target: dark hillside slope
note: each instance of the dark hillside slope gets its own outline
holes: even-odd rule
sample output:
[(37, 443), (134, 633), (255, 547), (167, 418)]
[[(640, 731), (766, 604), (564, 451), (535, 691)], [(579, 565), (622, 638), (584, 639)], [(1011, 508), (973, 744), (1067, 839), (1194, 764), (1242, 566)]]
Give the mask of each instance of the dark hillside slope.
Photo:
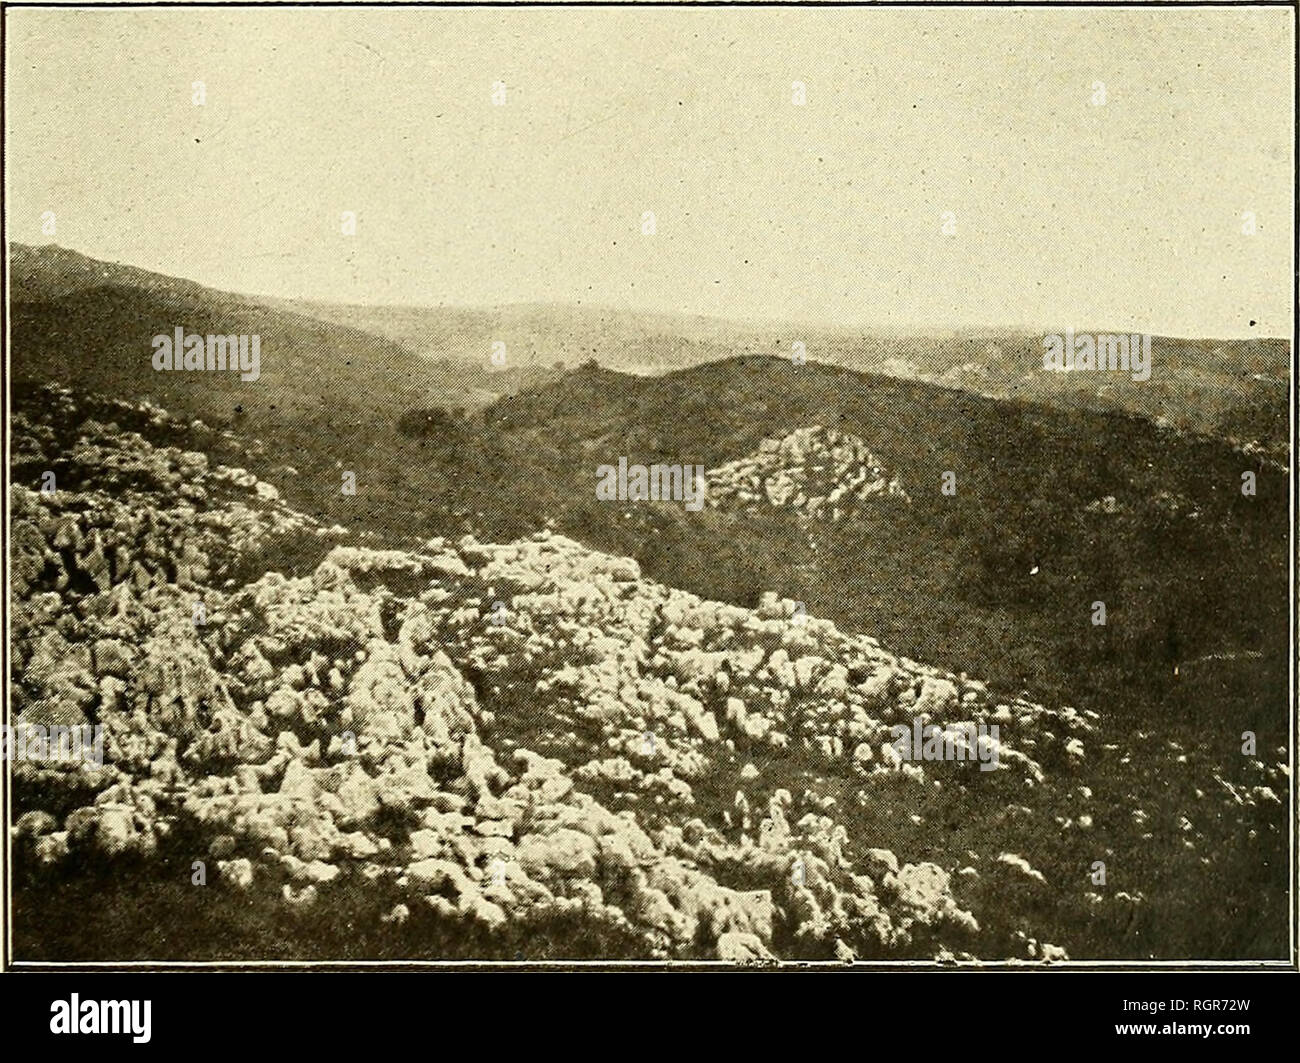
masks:
[[(549, 501), (598, 543), (672, 566), (682, 560), (655, 542), (665, 536), (689, 539), (691, 526), (718, 514), (689, 514), (666, 507), (617, 507), (594, 502), (595, 467), (619, 460), (716, 465), (756, 450), (761, 441), (819, 422), (860, 436), (895, 471), (914, 501), (910, 507), (872, 510), (848, 522), (807, 528), (774, 511), (770, 517), (725, 518), (724, 538), (774, 587), (848, 626), (873, 631), (904, 652), (993, 675), (1007, 683), (1066, 698), (1140, 687), (1172, 697), (1189, 682), (1174, 667), (1207, 654), (1259, 651), (1285, 661), (1288, 490), (1285, 475), (1243, 457), (1224, 444), (1161, 429), (1140, 418), (993, 400), (935, 386), (774, 359), (736, 359), (647, 381), (588, 367), (557, 386), (508, 398), (487, 411), (492, 432), (518, 441), (516, 449), (570, 470), (571, 480)], [(1091, 624), (1091, 602), (1107, 602), (1108, 625)], [(1246, 498), (1240, 491), (1243, 471), (1257, 474), (1257, 495)], [(946, 471), (956, 473), (956, 496), (939, 491)]]
[[(16, 301), (11, 306), (13, 343), (10, 370), (16, 382), (51, 382), (148, 399), (217, 425), (239, 420), (256, 435), (268, 432), (272, 424), (286, 427), (312, 424), (332, 433), (344, 424), (388, 423), (403, 411), (428, 402), (473, 409), (547, 374), (510, 367), (500, 371), (427, 360), (382, 337), (198, 287), (176, 289), (106, 284), (39, 301)], [(178, 325), (189, 333), (260, 336), (260, 378), (243, 382), (234, 371), (156, 371), (152, 364), (154, 335), (172, 335)]]
[[(321, 409), (373, 412), (388, 402), (420, 402), (426, 391), (419, 375), (423, 363), (397, 346), (364, 333), (205, 294), (198, 297), (162, 295), (131, 287), (109, 286), (79, 291), (54, 302), (20, 303), (14, 306), (13, 379), (66, 383), (124, 395), (145, 396), (193, 415), (222, 420), (242, 413), (254, 421), (278, 413), (280, 419), (316, 416)], [(152, 364), (154, 335), (172, 335), (178, 325), (188, 333), (260, 335), (260, 379), (244, 382), (233, 371), (156, 371)]]

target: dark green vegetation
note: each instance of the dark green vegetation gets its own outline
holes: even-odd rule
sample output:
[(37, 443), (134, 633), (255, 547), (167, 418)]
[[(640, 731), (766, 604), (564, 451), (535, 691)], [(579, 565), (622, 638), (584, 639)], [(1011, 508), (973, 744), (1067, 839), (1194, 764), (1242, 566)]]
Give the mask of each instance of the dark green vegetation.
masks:
[[(1254, 784), (1240, 735), (1254, 730), (1263, 760), (1287, 759), (1288, 481), (1286, 473), (1209, 435), (1191, 435), (1075, 398), (995, 400), (949, 387), (767, 357), (737, 357), (654, 378), (631, 377), (591, 365), (462, 417), (454, 410), (476, 405), (455, 369), (435, 369), (394, 342), (345, 327), (193, 293), (117, 287), (87, 289), (14, 308), (13, 379), (49, 380), (133, 398), (144, 397), (266, 445), (260, 475), (278, 484), (293, 507), (394, 543), (470, 530), (483, 539), (504, 541), (548, 524), (595, 547), (638, 558), (647, 576), (705, 595), (750, 606), (768, 588), (910, 657), (983, 678), (996, 690), (1099, 713), (1100, 737), (1080, 778), (1095, 791), (1099, 814), (1087, 843), (1056, 824), (1074, 813), (1075, 798), (1057, 790), (1025, 817), (1002, 791), (973, 780), (923, 795), (889, 782), (848, 818), (854, 838), (950, 866), (981, 839), (997, 837), (1047, 875), (1050, 886), (987, 875), (962, 888), (977, 911), (997, 911), (999, 896), (1014, 888), (1075, 957), (1250, 957), (1284, 955), (1287, 905), (1285, 810), (1277, 805), (1232, 808), (1221, 783)], [(861, 436), (901, 479), (913, 505), (880, 507), (839, 525), (803, 523), (780, 513), (743, 518), (671, 505), (597, 503), (596, 465), (628, 461), (717, 465), (753, 451), (762, 439), (817, 422)], [(1286, 436), (1285, 391), (1276, 382), (1286, 345), (1235, 346), (1261, 362), (1226, 359), (1241, 386), (1221, 387), (1212, 344), (1164, 351), (1158, 343), (1152, 380), (1119, 391), (1168, 398), (1194, 376), (1200, 380), (1171, 421), (1271, 445)], [(153, 373), (148, 338), (181, 323), (193, 331), (262, 333), (263, 380), (253, 385), (216, 373)], [(215, 934), (253, 933), (239, 955), (353, 955), (315, 926), (292, 949), (276, 943), (295, 917), (266, 910), (251, 929), (216, 900)], [(1123, 920), (1084, 901), (1091, 862), (1105, 859), (1114, 890), (1146, 897)], [(172, 912), (157, 925), (186, 925), (191, 886), (184, 867)], [(340, 494), (340, 469), (356, 472), (357, 495)], [(1093, 601), (1106, 602), (1107, 625), (1091, 624)], [(1241, 495), (1241, 474), (1256, 473), (1257, 495)], [(939, 493), (944, 471), (956, 473), (956, 496)], [(135, 905), (130, 886), (119, 882), (114, 904)], [(1178, 824), (1184, 814), (1196, 825), (1195, 849)], [(35, 902), (20, 892), (15, 921)], [(803, 769), (790, 757), (791, 785)]]

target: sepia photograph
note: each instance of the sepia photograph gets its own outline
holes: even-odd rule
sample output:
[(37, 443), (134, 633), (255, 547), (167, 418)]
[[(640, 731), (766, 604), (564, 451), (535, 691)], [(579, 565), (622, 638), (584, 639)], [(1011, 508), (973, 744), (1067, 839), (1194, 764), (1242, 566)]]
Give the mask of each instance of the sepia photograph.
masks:
[[(682, 5), (22, 5), (3, 9), (5, 324), (5, 967), (14, 972), (315, 969), (1080, 970), (1296, 971), (1294, 591), (1295, 11), (1291, 5)], [(37, 1026), (148, 1041), (148, 1013), (49, 991)], [(1128, 999), (1115, 1022), (1149, 1022), (1156, 1005)], [(1226, 1022), (1189, 1005), (1175, 1023)]]

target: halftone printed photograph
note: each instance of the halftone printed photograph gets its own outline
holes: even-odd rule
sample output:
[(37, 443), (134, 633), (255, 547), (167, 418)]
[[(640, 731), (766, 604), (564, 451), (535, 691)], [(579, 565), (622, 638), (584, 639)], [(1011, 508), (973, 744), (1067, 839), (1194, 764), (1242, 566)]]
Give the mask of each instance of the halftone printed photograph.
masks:
[[(15, 971), (357, 967), (730, 970), (1295, 968), (1293, 532), (1295, 17), (1290, 6), (760, 6), (13, 6), (4, 8), (5, 477), (5, 965)], [(51, 1033), (148, 1036), (148, 1013), (71, 996), (49, 1005)], [(1226, 1022), (1188, 1007), (1177, 1023)]]

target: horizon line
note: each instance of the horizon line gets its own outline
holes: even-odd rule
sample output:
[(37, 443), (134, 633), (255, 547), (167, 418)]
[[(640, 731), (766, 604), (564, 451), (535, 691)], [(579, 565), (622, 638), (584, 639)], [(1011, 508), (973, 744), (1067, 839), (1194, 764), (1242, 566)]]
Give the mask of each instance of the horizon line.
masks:
[(66, 252), (92, 262), (132, 269), (202, 288), (216, 294), (264, 302), (271, 301), (337, 309), (433, 311), (488, 313), (529, 307), (594, 311), (627, 316), (642, 316), (695, 321), (745, 331), (780, 329), (804, 329), (826, 333), (845, 332), (903, 339), (922, 339), (1009, 335), (1028, 338), (1064, 333), (1067, 329), (1077, 334), (1149, 335), (1153, 338), (1189, 342), (1244, 343), (1264, 340), (1285, 342), (1294, 347), (1294, 336), (1269, 335), (1249, 336), (1179, 335), (1166, 332), (1148, 333), (1140, 329), (1096, 329), (1073, 326), (1033, 327), (1022, 325), (990, 324), (959, 326), (923, 325), (892, 326), (863, 323), (842, 324), (787, 318), (736, 318), (683, 310), (622, 306), (601, 302), (525, 300), (490, 304), (472, 303), (415, 303), (357, 302), (308, 296), (296, 296), (232, 290), (122, 260), (99, 258), (55, 242), (34, 244), (8, 238), (5, 249), (6, 270), (10, 282), (5, 294), (6, 305), (12, 301), (12, 277), (8, 270), (13, 247), (39, 252), (52, 250)]

